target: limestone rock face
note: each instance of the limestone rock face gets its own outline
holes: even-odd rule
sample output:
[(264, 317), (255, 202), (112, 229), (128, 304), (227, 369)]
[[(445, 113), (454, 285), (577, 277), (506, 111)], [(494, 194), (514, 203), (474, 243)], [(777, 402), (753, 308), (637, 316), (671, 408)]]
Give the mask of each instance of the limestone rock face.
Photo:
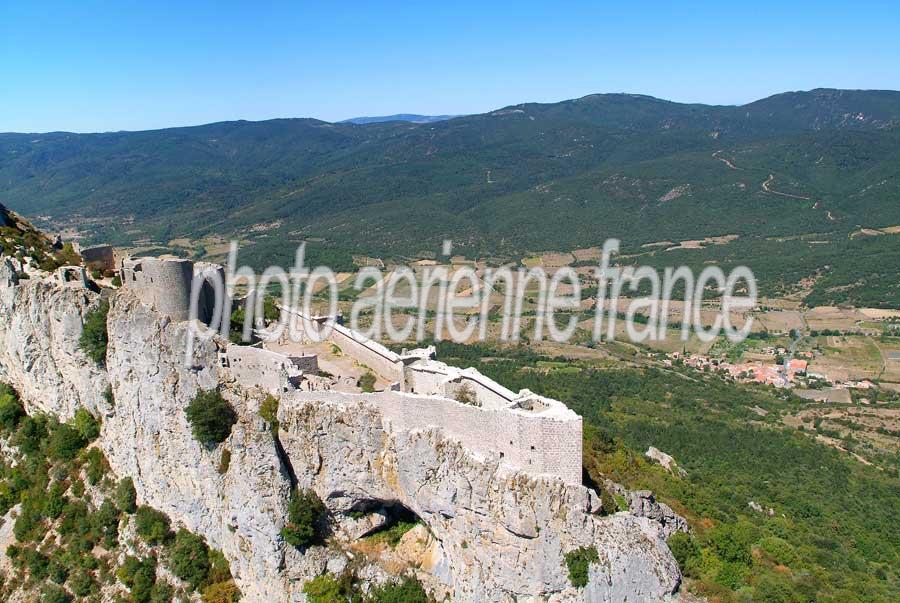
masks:
[[(660, 601), (677, 588), (681, 575), (653, 520), (624, 513), (602, 518), (591, 513), (600, 506), (595, 494), (584, 487), (566, 484), (557, 479), (501, 470), (498, 459), (478, 460), (437, 429), (393, 432), (383, 425), (376, 405), (366, 403), (362, 395), (354, 405), (348, 396), (309, 393), (283, 399), (279, 414), (282, 442), (301, 486), (313, 488), (333, 512), (346, 512), (366, 504), (399, 503), (422, 518), (439, 543), (429, 569), (457, 601)], [(596, 546), (601, 561), (591, 567), (589, 586), (582, 590), (570, 586), (564, 561), (564, 554), (582, 546)]]
[[(235, 579), (249, 601), (283, 601), (288, 590), (283, 570), (285, 551), (279, 532), (284, 524), (291, 485), (278, 457), (271, 433), (242, 394), (227, 387), (220, 390), (234, 406), (239, 418), (226, 442), (209, 449), (194, 440), (184, 409), (200, 390), (215, 389), (219, 383), (216, 341), (197, 342), (189, 367), (185, 360), (188, 323), (174, 323), (124, 294), (116, 297), (109, 314), (110, 341), (107, 362), (116, 405), (102, 425), (101, 445), (115, 473), (133, 478), (140, 504), (148, 504), (168, 514), (175, 521), (204, 536), (211, 545), (222, 550), (230, 562)], [(225, 474), (219, 474), (221, 455), (226, 448), (232, 454)]]
[(106, 371), (91, 360), (80, 350), (78, 342), (86, 314), (100, 303), (99, 295), (86, 289), (62, 287), (51, 279), (32, 278), (19, 281), (14, 266), (8, 258), (0, 258), (0, 380), (16, 387), (30, 409), (51, 413), (64, 420), (72, 417), (81, 405), (101, 417), (110, 410), (104, 396), (107, 384)]
[(628, 504), (630, 512), (635, 516), (648, 518), (653, 520), (653, 524), (659, 532), (660, 537), (666, 540), (676, 532), (688, 532), (689, 528), (686, 520), (675, 512), (672, 508), (665, 504), (657, 501), (652, 491), (646, 490), (629, 491), (621, 485), (606, 479), (603, 486), (608, 490), (624, 497)]
[[(81, 404), (103, 415), (100, 443), (116, 475), (132, 477), (141, 503), (156, 507), (224, 552), (247, 602), (305, 601), (301, 591), (304, 582), (326, 571), (339, 572), (349, 560), (339, 548), (315, 546), (303, 551), (285, 545), (279, 533), (285, 522), (293, 474), (299, 487), (314, 489), (328, 507), (334, 526), (351, 517), (349, 511), (373, 511), (402, 504), (425, 522), (396, 555), (408, 561), (426, 585), (456, 602), (667, 601), (680, 583), (680, 573), (655, 521), (628, 513), (599, 517), (600, 501), (591, 490), (550, 477), (538, 477), (501, 468), (498, 458), (478, 458), (438, 429), (396, 430), (365, 397), (284, 396), (279, 411), (281, 450), (258, 410), (263, 395), (230, 380), (218, 363), (225, 342), (216, 338), (196, 342), (186, 363), (188, 323), (174, 323), (123, 291), (112, 298), (108, 322), (109, 342), (106, 371), (96, 368), (76, 347), (84, 314), (99, 301), (94, 293), (41, 282), (14, 284), (15, 275), (0, 267), (0, 338), (0, 379), (11, 381), (31, 406), (66, 418)], [(239, 418), (226, 442), (210, 449), (199, 444), (192, 436), (184, 409), (199, 391), (217, 388), (233, 405)], [(589, 584), (581, 590), (569, 585), (564, 554), (581, 546), (595, 546), (601, 559), (589, 569)], [(383, 572), (369, 562), (360, 570), (383, 580)], [(115, 404), (107, 404), (102, 395), (109, 383)], [(225, 449), (231, 454), (226, 471), (221, 461)]]

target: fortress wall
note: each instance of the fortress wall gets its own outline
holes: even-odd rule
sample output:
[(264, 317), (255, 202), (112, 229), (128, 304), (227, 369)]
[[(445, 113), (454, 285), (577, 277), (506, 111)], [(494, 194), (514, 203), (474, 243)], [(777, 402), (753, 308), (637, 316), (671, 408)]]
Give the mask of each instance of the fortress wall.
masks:
[(505, 408), (517, 395), (489, 379), (478, 374), (472, 375), (465, 372), (460, 378), (448, 384), (446, 395), (453, 397), (458, 390), (465, 388), (472, 392), (482, 407), (488, 409), (498, 409)]
[(582, 471), (582, 420), (579, 415), (564, 421), (536, 415), (531, 417), (526, 413), (507, 411), (503, 432), (509, 435), (509, 439), (504, 440), (501, 445), (507, 448), (511, 463), (530, 472), (543, 473), (563, 476), (569, 483), (580, 483)]
[(422, 395), (444, 395), (444, 383), (447, 377), (445, 372), (422, 366), (413, 365), (405, 368), (405, 377), (406, 391), (410, 393)]
[(227, 346), (225, 354), (226, 367), (230, 375), (244, 387), (257, 387), (264, 390), (273, 395), (278, 395), (284, 392), (287, 381), (287, 374), (286, 365), (289, 361), (286, 357), (280, 354), (259, 348), (231, 344)]
[[(145, 257), (123, 261), (121, 278), (124, 287), (132, 290), (141, 302), (152, 307), (161, 313), (169, 316), (175, 321), (188, 320), (190, 313), (190, 301), (194, 275), (203, 271), (212, 271), (217, 272), (224, 285), (225, 279), (224, 270), (220, 265), (205, 263), (195, 263), (190, 260), (175, 258), (159, 258)], [(202, 286), (198, 302), (197, 318), (208, 325), (213, 316), (216, 298), (214, 286), (206, 280)]]
[(175, 322), (189, 319), (190, 292), (193, 278), (193, 264), (190, 260), (174, 259), (142, 258), (123, 263), (122, 285), (133, 291), (141, 302), (152, 307), (162, 314), (170, 316)]
[[(403, 363), (398, 355), (377, 342), (354, 337), (353, 331), (339, 324), (331, 323), (333, 327), (327, 341), (337, 346), (346, 354), (368, 367), (389, 382), (403, 382)], [(312, 339), (306, 336), (306, 333), (326, 328), (320, 320), (311, 320), (294, 309), (285, 307), (281, 308), (290, 314), (290, 320), (302, 343), (315, 343)]]
[(509, 410), (489, 410), (463, 404), (447, 398), (421, 396), (395, 392), (381, 392), (373, 394), (350, 394), (335, 392), (292, 392), (282, 399), (281, 412), (290, 412), (291, 400), (304, 401), (332, 401), (345, 404), (372, 403), (380, 408), (385, 425), (395, 430), (417, 430), (433, 426), (441, 429), (450, 437), (459, 441), (470, 451), (482, 457), (498, 457), (502, 465), (535, 473), (554, 475), (569, 483), (581, 484), (581, 454), (582, 420), (576, 415), (562, 420)]
[(406, 385), (405, 391), (422, 395), (438, 395), (456, 399), (460, 390), (467, 389), (473, 394), (483, 408), (490, 409), (503, 409), (518, 395), (472, 369), (460, 370), (435, 361), (426, 361), (408, 366), (405, 371)]
[(501, 432), (496, 413), (488, 412), (444, 398), (428, 398), (398, 394), (390, 396), (380, 397), (377, 401), (385, 419), (396, 429), (409, 430), (422, 429), (429, 426), (439, 427), (470, 450), (486, 457), (499, 454), (497, 435)]
[(335, 324), (330, 338), (331, 342), (340, 347), (343, 352), (351, 356), (360, 363), (366, 365), (389, 382), (398, 382), (403, 380), (403, 364), (399, 356), (376, 342), (370, 340), (362, 341), (353, 337), (352, 331), (340, 325)]
[(144, 280), (145, 286), (149, 286), (150, 294), (153, 300), (153, 306), (161, 313), (172, 317), (174, 321), (188, 320), (189, 314), (190, 289), (193, 276), (193, 267), (192, 262), (185, 260), (157, 260), (148, 258), (142, 261)]

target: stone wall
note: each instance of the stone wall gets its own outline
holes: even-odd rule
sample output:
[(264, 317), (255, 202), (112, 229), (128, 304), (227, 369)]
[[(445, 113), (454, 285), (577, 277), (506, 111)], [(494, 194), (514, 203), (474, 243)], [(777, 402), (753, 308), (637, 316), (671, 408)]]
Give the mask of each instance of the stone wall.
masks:
[(288, 356), (288, 358), (295, 367), (305, 373), (313, 375), (317, 374), (319, 369), (318, 366), (318, 356), (315, 354), (305, 354), (301, 356)]
[[(125, 259), (122, 263), (121, 278), (123, 287), (132, 291), (141, 302), (176, 321), (187, 320), (190, 316), (191, 297), (194, 275), (207, 271), (217, 272), (224, 286), (224, 269), (217, 264), (197, 263), (186, 259), (145, 257)], [(212, 320), (216, 300), (214, 289), (207, 280), (203, 284), (198, 297), (198, 312), (196, 318), (207, 324)]]
[[(381, 404), (386, 418), (402, 429), (421, 429), (431, 426), (440, 428), (479, 454), (499, 456), (504, 465), (528, 472), (558, 476), (570, 483), (581, 483), (582, 437), (582, 418), (558, 401), (542, 399), (526, 391), (515, 393), (472, 368), (461, 369), (431, 359), (431, 355), (412, 352), (402, 357), (373, 341), (354, 336), (354, 331), (333, 322), (333, 329), (329, 341), (340, 347), (343, 352), (377, 372), (388, 381), (399, 383), (400, 392), (387, 392), (373, 398)], [(474, 397), (473, 404), (458, 402), (464, 395)], [(538, 400), (536, 404), (516, 406), (532, 398)], [(305, 320), (299, 313), (294, 312), (296, 317)]]
[(143, 258), (124, 260), (121, 278), (124, 288), (131, 290), (141, 302), (170, 317), (176, 322), (189, 319), (190, 294), (194, 270), (193, 261), (181, 259), (148, 258)]
[(322, 400), (347, 404), (372, 403), (379, 407), (387, 429), (408, 431), (438, 428), (480, 457), (497, 459), (506, 468), (559, 477), (569, 484), (581, 484), (582, 434), (582, 418), (569, 410), (561, 417), (557, 415), (559, 408), (555, 407), (546, 415), (521, 410), (503, 409), (486, 409), (460, 403), (448, 398), (420, 396), (398, 392), (380, 392), (372, 394), (350, 394), (334, 392), (295, 392), (283, 397), (282, 406), (289, 408), (291, 404), (312, 400)]
[(351, 356), (360, 363), (368, 367), (390, 383), (401, 382), (403, 378), (403, 363), (398, 355), (375, 341), (354, 337), (353, 331), (341, 325), (335, 324), (329, 340), (340, 348), (345, 353)]
[(318, 356), (314, 354), (307, 354), (300, 356), (288, 356), (258, 347), (229, 344), (223, 352), (219, 354), (219, 362), (226, 375), (241, 388), (257, 388), (273, 395), (279, 395), (297, 388), (303, 375), (315, 375), (318, 371)]
[(440, 396), (458, 399), (462, 391), (474, 397), (478, 406), (491, 409), (499, 409), (507, 407), (518, 395), (472, 368), (462, 370), (437, 361), (423, 360), (407, 366), (404, 371), (403, 391), (415, 394)]
[(80, 266), (64, 266), (57, 269), (55, 273), (55, 277), (60, 284), (64, 286), (82, 288), (89, 288), (89, 281), (84, 267)]

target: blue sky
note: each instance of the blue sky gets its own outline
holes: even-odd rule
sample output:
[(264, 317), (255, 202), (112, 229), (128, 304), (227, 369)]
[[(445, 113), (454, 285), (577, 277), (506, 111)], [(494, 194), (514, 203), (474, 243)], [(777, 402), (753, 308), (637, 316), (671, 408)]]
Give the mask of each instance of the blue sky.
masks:
[(550, 102), (603, 91), (643, 93), (678, 101), (739, 104), (782, 91), (827, 87), (900, 89), (900, 4), (895, 1), (815, 2), (653, 2), (445, 2), (428, 7), (428, 3), (222, 2), (53, 2), (0, 0), (0, 131), (95, 131), (147, 129), (237, 119), (310, 116), (330, 120), (405, 112), (433, 114), (481, 112), (525, 101)]

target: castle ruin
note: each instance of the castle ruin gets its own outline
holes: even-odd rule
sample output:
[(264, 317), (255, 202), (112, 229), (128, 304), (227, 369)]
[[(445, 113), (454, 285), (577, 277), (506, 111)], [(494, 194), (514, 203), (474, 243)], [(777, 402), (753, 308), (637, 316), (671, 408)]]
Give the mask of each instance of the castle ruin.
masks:
[[(439, 428), (479, 457), (496, 459), (501, 467), (557, 477), (571, 484), (581, 484), (582, 444), (582, 418), (559, 401), (539, 396), (527, 390), (513, 392), (472, 368), (459, 369), (436, 360), (434, 347), (396, 352), (345, 327), (334, 317), (309, 317), (292, 308), (280, 308), (308, 329), (324, 329), (330, 333), (322, 343), (311, 340), (262, 342), (250, 346), (228, 343), (219, 357), (220, 367), (233, 382), (248, 389), (258, 389), (280, 398), (282, 404), (329, 401), (344, 404), (368, 403), (379, 407), (386, 428), (406, 431)], [(222, 267), (173, 257), (124, 259), (121, 267), (122, 287), (133, 292), (140, 301), (179, 322), (190, 319), (191, 289), (195, 276), (209, 270), (223, 272)], [(209, 283), (204, 283), (198, 296), (199, 319), (208, 325), (215, 299)], [(371, 372), (382, 385), (373, 392), (363, 392), (356, 376), (362, 371)]]

